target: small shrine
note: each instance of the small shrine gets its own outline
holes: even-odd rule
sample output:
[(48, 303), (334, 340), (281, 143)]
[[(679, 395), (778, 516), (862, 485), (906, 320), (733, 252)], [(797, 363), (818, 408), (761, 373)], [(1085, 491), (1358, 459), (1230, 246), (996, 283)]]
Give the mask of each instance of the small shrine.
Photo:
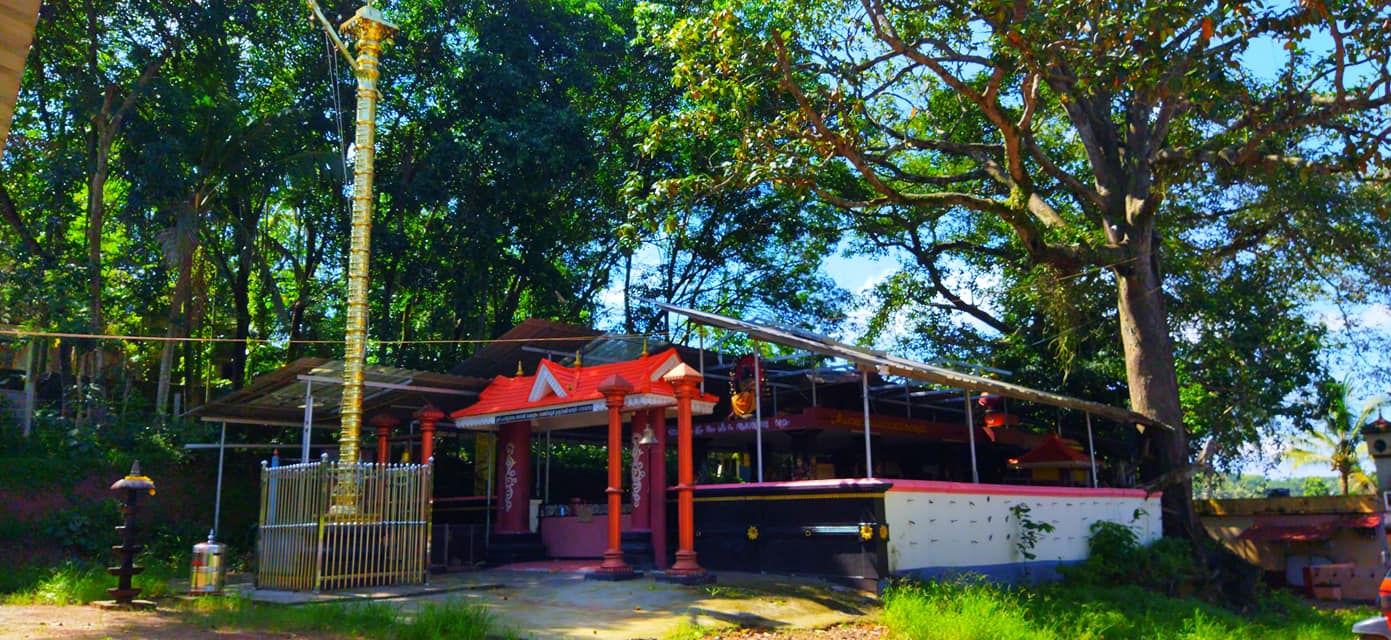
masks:
[[(501, 562), (547, 557), (598, 555), (602, 549), (603, 564), (589, 577), (599, 579), (622, 579), (635, 575), (622, 549), (638, 549), (637, 556), (648, 556), (658, 568), (667, 569), (665, 496), (666, 420), (677, 417), (678, 457), (678, 525), (681, 541), (667, 574), (688, 581), (703, 581), (707, 575), (695, 562), (690, 503), (694, 483), (691, 445), (692, 415), (710, 415), (718, 399), (696, 389), (704, 376), (683, 362), (675, 348), (625, 361), (584, 366), (577, 356), (575, 366), (564, 366), (546, 358), (540, 361), (532, 375), (498, 376), (480, 394), (478, 402), (451, 414), (456, 429), (496, 432), (499, 461), (496, 520), (489, 549), (490, 557)], [(541, 534), (533, 533), (531, 503), (533, 476), (531, 449), (533, 434), (590, 427), (607, 424), (608, 481), (606, 505), (536, 514)], [(621, 455), (624, 446), (631, 447), (629, 471), (630, 497), (624, 506)], [(623, 423), (629, 423), (628, 438), (624, 438)]]
[(1009, 468), (1025, 473), (1028, 481), (1034, 484), (1085, 485), (1089, 483), (1089, 473), (1094, 473), (1095, 465), (1093, 458), (1071, 447), (1057, 435), (1048, 435), (1041, 444), (1017, 458), (1009, 460)]

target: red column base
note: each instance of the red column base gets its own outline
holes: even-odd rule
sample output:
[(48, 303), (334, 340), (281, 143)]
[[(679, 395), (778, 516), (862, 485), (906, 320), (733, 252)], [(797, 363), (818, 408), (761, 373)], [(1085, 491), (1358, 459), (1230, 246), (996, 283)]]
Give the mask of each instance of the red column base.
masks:
[(640, 574), (624, 561), (622, 551), (607, 550), (604, 554), (604, 560), (596, 570), (585, 574), (585, 578), (589, 580), (616, 581), (638, 578)]
[(696, 560), (696, 553), (692, 551), (677, 551), (674, 564), (664, 572), (659, 573), (654, 577), (658, 581), (686, 585), (702, 585), (716, 583), (716, 576), (700, 567)]
[(675, 562), (667, 573), (678, 573), (682, 574), (699, 573), (706, 571), (698, 564), (696, 559), (697, 555), (695, 551), (678, 550), (675, 554)]

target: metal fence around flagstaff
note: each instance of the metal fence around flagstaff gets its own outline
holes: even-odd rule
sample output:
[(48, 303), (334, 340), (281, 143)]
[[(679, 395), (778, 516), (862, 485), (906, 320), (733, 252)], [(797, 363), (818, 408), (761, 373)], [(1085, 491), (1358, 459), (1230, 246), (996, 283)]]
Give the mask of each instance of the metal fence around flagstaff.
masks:
[[(257, 548), (257, 588), (299, 591), (339, 590), (369, 586), (422, 583), (426, 581), (431, 526), (432, 464), (342, 464), (325, 459), (315, 462), (275, 467), (262, 466), (261, 498)], [(347, 481), (355, 482), (360, 496), (353, 514), (329, 514), (335, 484)]]

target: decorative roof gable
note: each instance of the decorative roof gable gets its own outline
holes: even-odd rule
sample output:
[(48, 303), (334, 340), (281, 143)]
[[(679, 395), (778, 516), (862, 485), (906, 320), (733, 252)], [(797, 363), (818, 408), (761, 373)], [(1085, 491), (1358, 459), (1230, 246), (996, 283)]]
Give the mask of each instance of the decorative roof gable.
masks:
[(567, 398), (566, 390), (551, 369), (551, 363), (544, 359), (539, 364), (527, 401), (535, 403), (549, 396), (553, 395), (559, 398)]

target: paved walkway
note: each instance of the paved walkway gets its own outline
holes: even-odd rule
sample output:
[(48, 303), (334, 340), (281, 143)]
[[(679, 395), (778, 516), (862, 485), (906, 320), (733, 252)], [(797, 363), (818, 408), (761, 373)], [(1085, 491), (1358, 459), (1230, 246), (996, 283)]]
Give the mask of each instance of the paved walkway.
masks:
[(772, 629), (808, 629), (869, 620), (879, 611), (875, 596), (818, 580), (799, 577), (720, 572), (715, 585), (689, 587), (657, 582), (649, 577), (620, 582), (586, 581), (581, 570), (589, 567), (583, 563), (551, 562), (508, 566), (482, 571), (431, 576), (431, 585), (360, 590), (331, 594), (314, 594), (262, 591), (248, 593), (255, 600), (288, 604), (369, 599), (398, 603), (407, 610), (432, 602), (462, 600), (490, 611), (503, 627), (534, 638), (574, 638), (607, 639), (662, 638), (690, 623), (708, 627), (739, 626)]

